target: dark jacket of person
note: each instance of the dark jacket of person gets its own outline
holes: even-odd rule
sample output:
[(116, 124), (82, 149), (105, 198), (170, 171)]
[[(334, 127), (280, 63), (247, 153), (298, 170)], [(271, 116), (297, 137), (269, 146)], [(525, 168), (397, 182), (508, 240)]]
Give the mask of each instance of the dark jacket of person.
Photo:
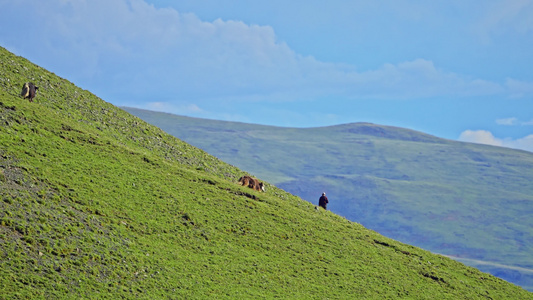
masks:
[(326, 207), (329, 202), (327, 197), (324, 195), (322, 195), (319, 199), (319, 206), (325, 209), (327, 209)]

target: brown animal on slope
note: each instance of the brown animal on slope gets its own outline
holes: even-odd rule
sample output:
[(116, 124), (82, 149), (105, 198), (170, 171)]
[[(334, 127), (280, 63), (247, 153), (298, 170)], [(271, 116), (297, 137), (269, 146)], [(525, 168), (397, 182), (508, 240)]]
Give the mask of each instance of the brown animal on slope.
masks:
[(239, 180), (238, 182), (243, 186), (249, 186), (251, 182), (253, 182), (252, 178), (248, 176), (242, 176)]
[(263, 183), (256, 179), (253, 179), (253, 186), (252, 188), (257, 191), (260, 191), (265, 192), (265, 187)]
[(265, 191), (265, 187), (264, 184), (257, 179), (253, 178), (249, 176), (245, 175), (246, 176), (242, 176), (239, 180), (239, 183), (244, 186), (248, 186), (248, 187), (253, 189), (257, 191)]
[(30, 82), (26, 82), (23, 86), (22, 90), (21, 95), (23, 98), (24, 99), (29, 99), (30, 102), (33, 102), (33, 98), (36, 96), (36, 92), (38, 88), (37, 86)]

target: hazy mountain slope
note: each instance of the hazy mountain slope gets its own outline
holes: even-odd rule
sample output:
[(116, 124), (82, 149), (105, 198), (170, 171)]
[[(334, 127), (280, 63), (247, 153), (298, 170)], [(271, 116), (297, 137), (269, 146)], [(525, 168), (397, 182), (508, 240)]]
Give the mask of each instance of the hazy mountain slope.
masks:
[(533, 217), (533, 154), (525, 151), (450, 141), (411, 130), (365, 123), (306, 129), (283, 128), (191, 118), (127, 108), (130, 112), (176, 136), (228, 162), (264, 178), (290, 192), (315, 203), (322, 191), (327, 191), (331, 200), (330, 209), (390, 237), (437, 252), (465, 259), (465, 262), (533, 290)]
[[(316, 211), (312, 205), (270, 185), (267, 193), (257, 193), (237, 185), (235, 181), (242, 172), (138, 119), (36, 66), (0, 48), (0, 296), (6, 299), (120, 299), (237, 299), (260, 298), (311, 299), (395, 298), (438, 299), (533, 299), (532, 294), (514, 285), (449, 259), (389, 239), (330, 212)], [(34, 104), (18, 97), (19, 87), (29, 79), (40, 87)]]

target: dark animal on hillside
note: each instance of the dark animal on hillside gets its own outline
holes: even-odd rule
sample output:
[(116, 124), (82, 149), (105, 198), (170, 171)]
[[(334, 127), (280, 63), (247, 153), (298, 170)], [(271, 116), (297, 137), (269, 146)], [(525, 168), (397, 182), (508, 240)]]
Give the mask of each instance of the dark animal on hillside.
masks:
[(28, 82), (24, 84), (22, 89), (21, 96), (24, 99), (29, 99), (30, 102), (33, 102), (33, 98), (36, 96), (36, 92), (38, 88), (37, 86), (30, 82)]
[(260, 180), (254, 179), (253, 189), (257, 191), (260, 191), (265, 192), (265, 187), (264, 183), (259, 181)]
[(245, 175), (246, 176), (242, 176), (239, 180), (239, 183), (244, 186), (248, 186), (248, 187), (253, 189), (257, 191), (265, 191), (265, 187), (264, 184), (257, 179), (253, 178), (249, 176)]
[(239, 180), (238, 182), (243, 186), (249, 186), (250, 184), (251, 181), (252, 183), (252, 178), (248, 176), (242, 176)]

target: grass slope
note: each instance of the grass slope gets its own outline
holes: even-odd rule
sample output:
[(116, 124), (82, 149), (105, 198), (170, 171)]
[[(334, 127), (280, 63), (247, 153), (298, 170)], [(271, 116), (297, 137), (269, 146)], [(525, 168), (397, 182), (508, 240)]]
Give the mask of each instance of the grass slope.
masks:
[[(0, 299), (74, 299), (87, 298), (110, 299), (238, 299), (261, 298), (309, 299), (398, 298), (429, 299), (533, 299), (533, 295), (521, 288), (450, 259), (389, 239), (330, 212), (315, 210), (312, 205), (269, 184), (267, 193), (258, 193), (237, 185), (236, 180), (243, 172), (175, 138), (37, 66), (0, 48)], [(40, 88), (34, 104), (19, 98), (19, 90), (24, 81), (32, 81)]]
[(365, 123), (359, 123), (319, 128), (284, 128), (192, 118), (128, 108), (130, 112), (176, 136), (226, 161), (266, 179), (287, 191), (315, 203), (322, 190), (329, 192), (331, 210), (392, 238), (439, 253), (449, 255), (533, 291), (533, 220), (530, 216), (533, 212), (533, 154), (525, 151), (450, 141), (411, 130)]

